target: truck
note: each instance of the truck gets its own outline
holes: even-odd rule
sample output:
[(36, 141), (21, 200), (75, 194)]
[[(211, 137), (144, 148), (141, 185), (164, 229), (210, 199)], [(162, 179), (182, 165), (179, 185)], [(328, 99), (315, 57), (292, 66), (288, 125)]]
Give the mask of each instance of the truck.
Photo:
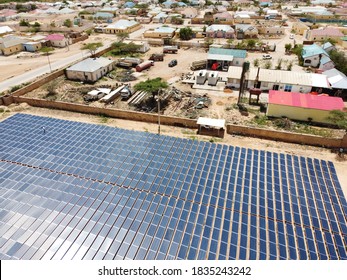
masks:
[(162, 53), (155, 53), (150, 56), (150, 60), (157, 61), (163, 61), (164, 59), (164, 54)]
[(126, 85), (120, 92), (120, 93), (122, 100), (126, 100), (130, 98), (131, 97), (133, 93), (129, 85)]
[(120, 58), (117, 62), (117, 66), (122, 67), (128, 68), (135, 67), (139, 64), (143, 62), (143, 60), (139, 58), (127, 57), (123, 58)]
[(178, 51), (178, 46), (164, 46), (163, 49), (163, 53), (172, 53), (176, 54)]
[(143, 71), (144, 70), (149, 68), (154, 65), (154, 61), (152, 60), (148, 60), (146, 61), (145, 61), (136, 66), (136, 71), (139, 72)]
[(200, 61), (196, 61), (192, 62), (192, 64), (190, 68), (192, 71), (204, 69), (206, 68), (207, 60), (198, 60)]

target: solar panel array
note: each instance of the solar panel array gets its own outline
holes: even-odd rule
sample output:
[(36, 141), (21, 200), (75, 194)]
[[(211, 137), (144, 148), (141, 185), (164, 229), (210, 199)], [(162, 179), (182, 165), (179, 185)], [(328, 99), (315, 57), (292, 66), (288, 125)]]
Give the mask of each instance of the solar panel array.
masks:
[(0, 123), (1, 146), (0, 155), (0, 259), (230, 259), (347, 259), (347, 204), (332, 163), (321, 160), (164, 136), (147, 133), (22, 114), (17, 114)]

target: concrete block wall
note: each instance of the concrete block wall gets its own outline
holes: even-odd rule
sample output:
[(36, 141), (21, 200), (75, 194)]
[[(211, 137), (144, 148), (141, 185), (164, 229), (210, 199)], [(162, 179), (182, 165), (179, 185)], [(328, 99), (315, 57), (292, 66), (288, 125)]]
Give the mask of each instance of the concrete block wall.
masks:
[(347, 135), (344, 136), (344, 138), (327, 138), (318, 136), (302, 134), (277, 131), (241, 126), (232, 125), (228, 124), (227, 127), (227, 133), (232, 134), (237, 134), (245, 136), (253, 137), (272, 140), (285, 142), (299, 144), (332, 148), (344, 147), (347, 148)]
[[(32, 106), (37, 107), (41, 107), (46, 108), (63, 110), (81, 113), (91, 114), (96, 115), (103, 115), (116, 118), (143, 122), (156, 123), (158, 122), (158, 114), (153, 114), (138, 112), (122, 110), (102, 108), (88, 106), (86, 105), (69, 103), (63, 102), (51, 101), (40, 99), (29, 98), (18, 96), (13, 97), (14, 102), (19, 103), (26, 103)], [(178, 127), (196, 128), (196, 130), (198, 126), (196, 120), (160, 115), (160, 122), (165, 125), (180, 126)]]

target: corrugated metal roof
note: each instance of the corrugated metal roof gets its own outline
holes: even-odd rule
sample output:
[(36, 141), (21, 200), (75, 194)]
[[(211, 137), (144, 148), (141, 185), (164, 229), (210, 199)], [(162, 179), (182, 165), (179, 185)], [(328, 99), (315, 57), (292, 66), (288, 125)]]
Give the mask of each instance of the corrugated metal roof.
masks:
[(234, 32), (234, 30), (231, 26), (227, 25), (218, 24), (214, 24), (207, 27), (206, 32), (214, 31), (218, 31), (220, 30), (226, 32)]
[(311, 31), (312, 36), (330, 36), (341, 37), (345, 35), (339, 30), (335, 28), (331, 27), (327, 27), (323, 29), (315, 29)]
[(74, 71), (89, 72), (93, 72), (101, 68), (101, 67), (105, 67), (113, 63), (113, 61), (102, 57), (98, 57), (100, 58), (94, 58), (96, 59), (90, 58), (86, 59), (66, 69), (68, 71)]
[(322, 95), (319, 96), (317, 95), (306, 94), (293, 92), (287, 92), (269, 90), (269, 104), (274, 104), (288, 106), (304, 108), (311, 109), (315, 109), (327, 111), (334, 110), (341, 110), (344, 108), (344, 104), (342, 98), (338, 97), (334, 97)]
[(27, 41), (23, 39), (18, 37), (14, 37), (10, 36), (12, 37), (5, 37), (1, 39), (0, 40), (0, 44), (5, 48), (6, 48), (22, 44), (26, 42)]
[(330, 57), (322, 56), (321, 60), (320, 61), (321, 65), (323, 65), (327, 63), (331, 62), (331, 61)]
[(305, 58), (321, 54), (327, 55), (325, 56), (329, 57), (328, 53), (321, 47), (315, 44), (313, 44), (309, 46), (304, 46), (302, 52), (302, 57)]
[(207, 59), (210, 60), (226, 61), (233, 61), (233, 59), (234, 57), (230, 55), (226, 55), (214, 54), (208, 54), (208, 55)]
[(210, 48), (208, 54), (213, 54), (226, 55), (230, 55), (236, 58), (246, 58), (247, 54), (247, 51), (245, 50), (226, 49), (220, 48)]
[(202, 117), (199, 117), (197, 121), (198, 126), (199, 125), (204, 125), (219, 128), (224, 128), (225, 124), (225, 120), (223, 119), (214, 119)]
[(331, 84), (332, 88), (341, 89), (347, 89), (347, 77), (341, 72), (334, 68), (323, 72), (323, 74), (327, 76), (328, 78), (329, 83)]
[(121, 29), (125, 29), (136, 25), (139, 24), (135, 21), (133, 20), (127, 20), (121, 19), (123, 20), (120, 20), (113, 24), (108, 25), (107, 28)]
[[(329, 88), (330, 86), (325, 75), (319, 74), (308, 73), (288, 71), (280, 70), (264, 69), (260, 69), (259, 74), (259, 81), (265, 82), (269, 82), (294, 85), (311, 86), (321, 87), (325, 88)], [(228, 72), (229, 78), (240, 79), (241, 75), (242, 69), (241, 67), (234, 66), (230, 66)], [(251, 80), (255, 80), (258, 70), (257, 68), (252, 68), (249, 70), (248, 79)]]
[(156, 27), (155, 32), (164, 33), (171, 33), (175, 32), (176, 29), (171, 27), (166, 27), (162, 26), (157, 28)]
[(65, 39), (64, 35), (60, 34), (51, 34), (45, 37), (47, 38), (44, 39), (48, 40), (53, 41), (57, 41), (64, 40)]
[(9, 32), (13, 32), (13, 29), (8, 26), (0, 26), (0, 34), (9, 33)]

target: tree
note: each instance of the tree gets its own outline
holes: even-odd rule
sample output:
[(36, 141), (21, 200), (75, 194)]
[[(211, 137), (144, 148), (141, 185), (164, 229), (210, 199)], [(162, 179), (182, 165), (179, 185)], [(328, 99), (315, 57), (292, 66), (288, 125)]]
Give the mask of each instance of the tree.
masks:
[(282, 66), (282, 59), (280, 59), (282, 58), (278, 59), (277, 64), (275, 68), (277, 70), (281, 70)]
[(71, 20), (70, 19), (66, 19), (63, 24), (63, 26), (68, 27), (69, 28), (73, 26), (71, 25), (73, 25)]
[(181, 17), (174, 16), (173, 18), (172, 16), (171, 22), (172, 24), (181, 25), (185, 22), (184, 21)]
[(296, 54), (298, 58), (299, 62), (299, 66), (300, 64), (302, 67), (303, 63), (302, 53), (303, 49), (303, 45), (299, 44), (297, 44), (297, 46), (296, 44), (292, 50), (292, 53)]
[(333, 110), (329, 112), (329, 116), (327, 118), (328, 121), (338, 126), (339, 128), (347, 130), (347, 112), (342, 111), (338, 110)]
[(19, 23), (20, 26), (30, 26), (29, 22), (23, 19), (21, 19)]
[(287, 66), (287, 71), (291, 71), (293, 66), (293, 60), (292, 62), (291, 60)]
[(291, 43), (287, 43), (289, 44), (285, 44), (285, 52), (288, 53), (289, 53), (292, 48), (292, 47)]
[(328, 42), (335, 46), (337, 42), (337, 41), (331, 38), (328, 38), (324, 40), (323, 43), (327, 43)]
[(264, 66), (265, 69), (270, 69), (272, 66), (272, 62), (270, 61), (266, 61), (265, 65)]
[(333, 50), (328, 54), (330, 55), (330, 59), (334, 62), (335, 66), (336, 69), (340, 71), (346, 75), (347, 75), (347, 59), (344, 53), (344, 52), (339, 51), (335, 50)]
[(255, 47), (256, 43), (256, 40), (252, 39), (247, 40), (247, 44), (246, 42), (248, 48), (252, 48), (251, 49)]
[(29, 31), (34, 32), (39, 32), (40, 30), (41, 24), (39, 22), (35, 22), (34, 25), (33, 25), (31, 30)]
[(122, 42), (126, 39), (129, 38), (129, 33), (125, 32), (119, 32), (121, 33), (117, 33), (116, 35), (118, 39), (118, 41)]
[(191, 28), (189, 27), (185, 27), (187, 28), (181, 28), (179, 32), (179, 36), (181, 40), (190, 40), (193, 36), (193, 32)]
[(52, 47), (44, 47), (40, 49), (41, 52), (46, 54), (47, 56), (49, 66), (50, 70), (51, 73), (52, 71), (51, 65), (50, 61), (49, 56), (54, 50), (54, 48)]
[(168, 86), (167, 82), (163, 80), (159, 77), (158, 77), (154, 79), (148, 79), (145, 81), (139, 83), (134, 86), (134, 89), (138, 91), (144, 91), (152, 94), (153, 99), (155, 99), (155, 95), (157, 95), (160, 89), (167, 88)]
[(132, 43), (127, 44), (123, 42), (116, 42), (111, 45), (112, 49), (111, 53), (114, 55), (119, 55), (130, 54), (138, 52), (140, 46), (135, 44), (131, 42)]
[(254, 67), (259, 67), (259, 63), (260, 65), (259, 60), (260, 59), (256, 59), (253, 61)]
[(104, 45), (100, 42), (96, 42), (98, 43), (89, 43), (84, 45), (81, 49), (82, 50), (88, 50), (91, 54), (92, 57), (94, 57), (97, 49), (103, 46)]

